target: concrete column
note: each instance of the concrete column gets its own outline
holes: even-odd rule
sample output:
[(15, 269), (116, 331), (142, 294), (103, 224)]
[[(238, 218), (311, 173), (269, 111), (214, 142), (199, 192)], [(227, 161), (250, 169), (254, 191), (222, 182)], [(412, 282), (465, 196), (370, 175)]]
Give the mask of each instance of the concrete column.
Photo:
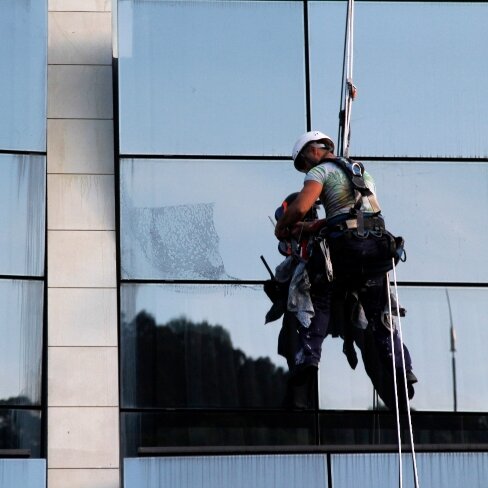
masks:
[(116, 261), (112, 80), (111, 0), (49, 0), (47, 179), (48, 223), (48, 488), (119, 488), (119, 447)]

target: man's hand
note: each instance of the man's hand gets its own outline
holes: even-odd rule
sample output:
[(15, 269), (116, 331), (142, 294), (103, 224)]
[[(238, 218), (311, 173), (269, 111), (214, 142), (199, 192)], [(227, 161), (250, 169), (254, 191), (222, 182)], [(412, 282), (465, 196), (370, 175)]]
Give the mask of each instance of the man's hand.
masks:
[(288, 227), (283, 227), (276, 225), (275, 228), (275, 235), (278, 240), (282, 240), (286, 239), (290, 237), (290, 229), (289, 231)]

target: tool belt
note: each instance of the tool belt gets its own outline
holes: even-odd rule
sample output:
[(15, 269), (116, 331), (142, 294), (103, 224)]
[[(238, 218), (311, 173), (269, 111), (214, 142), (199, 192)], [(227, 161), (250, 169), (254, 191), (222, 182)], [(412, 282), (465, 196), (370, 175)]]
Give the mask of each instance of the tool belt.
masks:
[[(373, 216), (367, 216), (363, 217), (362, 228), (363, 226), (364, 231), (376, 233), (381, 235), (382, 233), (386, 231), (385, 224), (383, 218), (379, 215), (375, 215)], [(335, 232), (339, 232), (346, 233), (349, 231), (355, 231), (361, 226), (358, 222), (358, 217), (353, 217), (341, 222), (326, 227), (326, 234), (330, 234)]]
[[(376, 259), (366, 262), (360, 262), (355, 259), (347, 259), (344, 262), (345, 257), (334, 264), (339, 266), (338, 272), (342, 266), (352, 266), (350, 270), (356, 272), (359, 270), (366, 275), (375, 274), (389, 271), (393, 268), (392, 258), (394, 258), (395, 266), (400, 260), (404, 261), (406, 258), (404, 247), (404, 241), (402, 237), (397, 237), (392, 234), (386, 229), (384, 220), (381, 215), (375, 214), (373, 215), (350, 216), (345, 220), (330, 224), (321, 232), (321, 236), (330, 242), (330, 245), (339, 250), (339, 256), (344, 249), (350, 247), (347, 243), (349, 240), (360, 241), (364, 239), (373, 239), (378, 241), (379, 249), (383, 249), (381, 253)], [(337, 244), (337, 240), (342, 241), (342, 244)], [(357, 221), (363, 217), (362, 223)], [(358, 254), (358, 260), (361, 259)]]

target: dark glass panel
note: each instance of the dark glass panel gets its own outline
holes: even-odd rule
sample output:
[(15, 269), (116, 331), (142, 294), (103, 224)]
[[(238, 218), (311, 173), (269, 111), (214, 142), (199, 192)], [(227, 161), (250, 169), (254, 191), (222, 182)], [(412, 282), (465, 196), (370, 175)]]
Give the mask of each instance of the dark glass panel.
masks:
[(279, 324), (264, 326), (264, 317), (271, 304), (260, 286), (200, 285), (122, 285), (121, 294), (122, 407), (217, 407), (222, 408), (281, 407), (285, 394), (287, 375), (286, 361), (276, 353)]
[(256, 412), (240, 413), (209, 413), (194, 411), (188, 412), (122, 412), (122, 457), (137, 457), (139, 447), (225, 446), (312, 445), (316, 443), (315, 428), (315, 415), (308, 413), (276, 412), (262, 413)]
[[(395, 446), (397, 442), (397, 428), (395, 412), (382, 411), (320, 412), (319, 419), (321, 445), (350, 446), (358, 446), (379, 445), (386, 445)], [(488, 443), (488, 416), (484, 414), (464, 413), (418, 412), (412, 411), (412, 420), (415, 443), (420, 450), (423, 445), (431, 446), (438, 445), (442, 450), (442, 445), (459, 445), (459, 450), (463, 450), (465, 446)], [(409, 428), (406, 416), (402, 414), (400, 424), (401, 436), (406, 445), (409, 441)]]
[(27, 449), (31, 451), (31, 457), (36, 458), (40, 457), (41, 451), (41, 412), (33, 410), (6, 409), (0, 408), (0, 449)]

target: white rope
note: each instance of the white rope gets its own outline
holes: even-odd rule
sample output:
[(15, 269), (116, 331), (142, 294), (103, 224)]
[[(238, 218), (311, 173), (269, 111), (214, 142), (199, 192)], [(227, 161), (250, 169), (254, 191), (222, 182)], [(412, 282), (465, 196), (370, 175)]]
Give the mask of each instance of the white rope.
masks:
[(394, 328), (392, 313), (392, 308), (390, 292), (390, 284), (389, 275), (388, 272), (386, 276), (387, 280), (386, 290), (388, 299), (388, 308), (389, 318), (390, 334), (392, 353), (393, 384), (394, 385), (395, 401), (395, 407), (397, 427), (398, 450), (399, 466), (399, 488), (402, 488), (403, 484), (402, 454), (401, 447), (402, 443), (401, 436), (400, 420), (399, 403), (397, 386), (397, 382), (395, 358)]
[(415, 487), (419, 488), (419, 484), (417, 467), (415, 449), (413, 435), (413, 431), (410, 406), (408, 396), (408, 388), (406, 374), (406, 365), (403, 345), (402, 328), (401, 323), (399, 299), (397, 281), (395, 263), (393, 257), (392, 259), (395, 294), (398, 320), (398, 329), (400, 341), (404, 385), (407, 410), (407, 415), (409, 427), (409, 432), (413, 466)]
[(342, 155), (348, 158), (349, 152), (350, 130), (352, 106), (352, 102), (355, 96), (355, 87), (353, 84), (353, 60), (354, 38), (354, 0), (348, 0), (348, 5), (346, 29), (346, 50), (345, 54), (346, 58), (345, 69), (345, 80), (346, 82), (343, 88), (344, 92), (343, 126), (342, 137)]

